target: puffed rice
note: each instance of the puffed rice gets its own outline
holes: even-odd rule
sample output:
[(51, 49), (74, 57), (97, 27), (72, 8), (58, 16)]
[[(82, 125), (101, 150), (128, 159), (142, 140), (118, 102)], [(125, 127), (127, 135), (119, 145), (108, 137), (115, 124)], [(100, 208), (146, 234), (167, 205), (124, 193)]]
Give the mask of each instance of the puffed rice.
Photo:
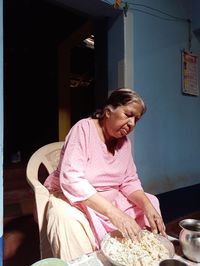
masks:
[(104, 248), (104, 253), (110, 258), (114, 261), (123, 265), (130, 266), (158, 266), (160, 261), (165, 259), (169, 259), (169, 252), (167, 248), (160, 242), (153, 233), (146, 230), (143, 230), (140, 242), (137, 240), (132, 241), (131, 239), (127, 238), (110, 237)]

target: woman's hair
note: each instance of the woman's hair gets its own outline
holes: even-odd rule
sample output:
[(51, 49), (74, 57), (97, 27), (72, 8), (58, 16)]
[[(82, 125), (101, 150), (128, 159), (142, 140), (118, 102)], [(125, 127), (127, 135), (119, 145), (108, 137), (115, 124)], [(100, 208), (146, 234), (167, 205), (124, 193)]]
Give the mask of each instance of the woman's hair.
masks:
[(140, 118), (146, 111), (146, 106), (143, 100), (138, 93), (128, 88), (120, 88), (115, 90), (110, 94), (110, 95), (101, 109), (95, 110), (97, 111), (92, 114), (92, 118), (102, 119), (104, 116), (105, 111), (107, 108), (116, 109), (117, 107), (126, 105), (130, 103), (137, 103), (141, 105), (142, 107), (141, 115)]

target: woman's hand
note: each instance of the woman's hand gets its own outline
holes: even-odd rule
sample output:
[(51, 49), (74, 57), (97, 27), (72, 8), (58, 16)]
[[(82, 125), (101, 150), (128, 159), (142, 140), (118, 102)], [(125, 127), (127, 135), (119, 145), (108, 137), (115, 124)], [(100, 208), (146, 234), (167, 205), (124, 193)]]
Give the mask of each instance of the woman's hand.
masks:
[(139, 190), (134, 192), (129, 195), (129, 200), (136, 204), (138, 206), (142, 209), (148, 221), (152, 232), (156, 233), (160, 233), (164, 236), (166, 237), (167, 236), (165, 230), (166, 229), (162, 218), (160, 214), (158, 212), (154, 207), (144, 192), (144, 191)]
[(122, 211), (114, 206), (108, 201), (103, 197), (97, 193), (92, 196), (83, 202), (85, 204), (89, 207), (102, 214), (106, 216), (110, 221), (124, 236), (129, 237), (134, 240), (135, 239), (140, 237), (140, 233), (141, 229), (140, 227), (133, 218), (126, 214)]
[(108, 217), (111, 223), (122, 233), (124, 237), (128, 237), (132, 239), (133, 240), (135, 239), (139, 239), (140, 237), (141, 228), (140, 227), (134, 219), (128, 215), (124, 213), (120, 210), (118, 209), (116, 209), (111, 212)]
[(163, 220), (161, 216), (155, 209), (151, 204), (147, 205), (146, 205), (144, 209), (144, 213), (146, 217), (147, 218), (152, 232), (155, 233), (160, 233), (164, 236), (166, 237), (167, 236), (165, 231), (166, 229)]

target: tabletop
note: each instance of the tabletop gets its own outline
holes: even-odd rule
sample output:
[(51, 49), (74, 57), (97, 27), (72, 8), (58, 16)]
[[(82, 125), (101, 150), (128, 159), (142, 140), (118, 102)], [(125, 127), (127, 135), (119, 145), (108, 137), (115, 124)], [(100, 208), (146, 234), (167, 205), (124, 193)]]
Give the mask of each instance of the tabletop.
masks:
[[(110, 263), (100, 250), (99, 251), (91, 253), (90, 253), (68, 263), (71, 266), (112, 266), (114, 265)], [(173, 243), (175, 250), (175, 255), (173, 258), (183, 262), (188, 266), (200, 266), (200, 263), (196, 263), (189, 260), (184, 256), (178, 239), (176, 237), (168, 236), (168, 239)]]

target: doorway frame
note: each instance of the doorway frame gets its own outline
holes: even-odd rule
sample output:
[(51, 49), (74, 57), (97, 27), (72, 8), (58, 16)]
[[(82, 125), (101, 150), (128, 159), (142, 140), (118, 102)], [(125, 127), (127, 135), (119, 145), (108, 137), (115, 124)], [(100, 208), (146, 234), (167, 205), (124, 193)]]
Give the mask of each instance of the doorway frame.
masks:
[[(108, 87), (106, 92), (104, 91), (100, 92), (99, 89), (95, 92), (97, 101), (98, 101), (98, 97), (102, 103), (102, 97), (106, 97), (110, 92), (116, 88), (121, 87), (133, 87), (133, 17), (132, 13), (128, 12), (126, 16), (124, 14), (122, 10), (118, 10), (114, 9), (112, 5), (100, 0), (84, 0), (84, 5), (82, 0), (76, 1), (70, 0), (66, 1), (62, 0), (50, 0), (52, 3), (61, 5), (64, 8), (70, 8), (78, 12), (83, 13), (94, 18), (98, 18), (99, 19), (107, 17), (108, 21), (107, 36), (107, 45), (108, 49), (107, 54), (108, 57), (107, 62), (107, 87)], [(58, 117), (59, 121), (59, 141), (63, 141), (71, 126), (70, 120), (69, 109), (69, 105), (63, 106), (63, 99), (68, 96), (66, 92), (61, 87), (59, 101), (59, 113)], [(95, 105), (97, 106), (100, 104), (96, 101)]]

